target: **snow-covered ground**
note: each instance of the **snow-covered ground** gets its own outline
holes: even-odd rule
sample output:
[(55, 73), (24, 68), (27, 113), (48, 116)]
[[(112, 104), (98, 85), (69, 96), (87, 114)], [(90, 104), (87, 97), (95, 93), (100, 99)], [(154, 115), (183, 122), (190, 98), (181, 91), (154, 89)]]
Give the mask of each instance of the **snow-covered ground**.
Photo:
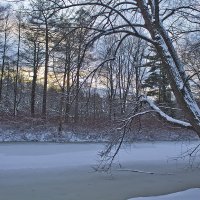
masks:
[(172, 194), (164, 195), (156, 197), (155, 196), (151, 197), (143, 197), (128, 199), (131, 200), (198, 200), (200, 197), (200, 188), (194, 188), (196, 189), (192, 189), (181, 192), (174, 193)]
[[(139, 143), (123, 148), (116, 160), (113, 170), (110, 174), (94, 172), (93, 168), (99, 161), (98, 152), (104, 148), (103, 144), (92, 144), (90, 143), (80, 144), (32, 143), (5, 143), (0, 144), (0, 199), (5, 200), (65, 200), (125, 200), (135, 197), (155, 196), (183, 191), (193, 188), (200, 188), (200, 169), (195, 167), (191, 168), (187, 159), (181, 160), (173, 159), (190, 148), (196, 147), (197, 143), (184, 143), (166, 142), (164, 143)], [(192, 195), (189, 199), (199, 199), (199, 190), (195, 189), (185, 193), (175, 194), (171, 197), (178, 195)], [(154, 197), (150, 198), (146, 200), (156, 199)]]
[[(73, 128), (74, 127), (70, 125), (65, 127), (62, 133), (58, 133), (58, 128), (54, 125), (49, 123), (45, 125), (40, 124), (36, 126), (34, 121), (25, 123), (21, 122), (13, 122), (8, 120), (8, 122), (2, 122), (0, 119), (0, 142), (60, 142), (58, 143), (65, 142), (95, 142), (93, 143), (100, 142), (104, 142), (109, 141), (110, 137), (115, 133), (111, 131), (112, 127), (107, 127), (105, 124), (104, 128), (98, 129), (93, 129), (86, 126)], [(190, 130), (186, 129), (179, 128), (159, 127), (158, 128), (156, 124), (156, 130), (155, 126), (151, 127), (142, 126), (139, 134), (138, 128), (132, 130), (127, 136), (126, 141), (174, 141), (195, 140), (199, 139), (196, 133)]]
[(95, 133), (95, 134), (79, 134), (71, 132), (64, 132), (59, 136), (58, 137), (57, 129), (52, 131), (53, 130), (48, 131), (30, 132), (21, 133), (15, 130), (16, 129), (10, 130), (1, 130), (0, 128), (0, 142), (101, 142), (108, 141), (108, 138), (100, 134)]

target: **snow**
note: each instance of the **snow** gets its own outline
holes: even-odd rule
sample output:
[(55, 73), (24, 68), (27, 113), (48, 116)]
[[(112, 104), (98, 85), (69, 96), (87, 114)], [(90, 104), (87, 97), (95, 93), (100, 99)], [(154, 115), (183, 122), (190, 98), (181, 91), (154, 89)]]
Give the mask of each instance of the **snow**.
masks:
[[(187, 87), (185, 87), (185, 81), (187, 80), (183, 80), (180, 74), (183, 69), (183, 68), (180, 62), (178, 65), (179, 69), (178, 70), (169, 51), (167, 45), (166, 47), (164, 40), (160, 36), (160, 40), (158, 40), (160, 43), (160, 45), (163, 49), (167, 60), (171, 71), (171, 76), (174, 75), (173, 78), (174, 82), (175, 80), (176, 88), (177, 86), (178, 90), (183, 91), (183, 98), (190, 110), (193, 114), (198, 122), (199, 125), (200, 123), (199, 121), (200, 117), (200, 110), (196, 102), (193, 97), (191, 92), (188, 91)], [(160, 24), (162, 28), (162, 31), (165, 32), (165, 36), (169, 39), (168, 35), (161, 23)], [(171, 48), (172, 52), (174, 50), (171, 42), (169, 42), (171, 44)], [(174, 56), (176, 56), (175, 50), (174, 52)], [(178, 62), (178, 56), (176, 60)]]
[(169, 122), (170, 122), (174, 124), (180, 125), (184, 127), (192, 127), (190, 123), (175, 119), (170, 116), (166, 114), (157, 107), (153, 102), (153, 101), (146, 97), (142, 97), (144, 98), (142, 100), (147, 102), (151, 108), (155, 111), (162, 117)]
[[(48, 144), (36, 143), (14, 144), (0, 144), (0, 170), (23, 169), (27, 169), (32, 168), (32, 169), (68, 167), (72, 167), (88, 165), (95, 165), (98, 159), (97, 154), (104, 148), (104, 144), (94, 144), (90, 143), (82, 144), (70, 144), (46, 143)], [(181, 142), (164, 142), (160, 143), (137, 143), (124, 147), (118, 156), (121, 163), (125, 163), (129, 161), (139, 162), (144, 161), (148, 162), (159, 161), (165, 162), (166, 161), (172, 160), (183, 153), (197, 146), (198, 142), (191, 142), (193, 143), (185, 142), (181, 143)]]
[(195, 200), (199, 199), (200, 195), (200, 188), (195, 188), (193, 189), (188, 190), (181, 192), (179, 192), (171, 194), (160, 196), (146, 197), (132, 198), (128, 200), (180, 200), (178, 199), (183, 200)]
[(154, 196), (186, 190), (192, 188), (200, 188), (200, 184), (199, 180), (200, 174), (200, 170), (195, 168), (188, 168), (189, 164), (187, 159), (179, 160), (173, 159), (182, 153), (197, 146), (198, 142), (168, 142), (148, 143), (135, 143), (123, 147), (113, 166), (111, 174), (103, 173), (95, 173), (93, 169), (99, 161), (98, 152), (104, 148), (104, 144), (84, 143), (71, 144), (63, 143), (0, 143), (0, 189), (1, 199), (6, 200), (23, 200), (27, 199), (32, 200), (64, 200), (68, 199), (73, 200), (80, 200), (84, 199), (91, 200), (116, 200), (129, 199), (133, 197)]
[[(45, 144), (47, 145), (40, 144), (36, 144), (33, 143), (29, 144), (21, 144), (15, 145), (17, 149), (13, 150), (12, 144), (2, 144), (0, 147), (0, 170), (5, 170), (28, 169), (43, 169), (67, 167), (70, 168), (78, 166), (82, 166), (90, 164), (95, 164), (95, 156), (102, 145), (86, 144), (88, 145), (80, 144)], [(23, 150), (26, 149), (26, 151)]]
[(58, 135), (57, 131), (53, 130), (45, 131), (35, 132), (31, 130), (27, 130), (30, 132), (21, 133), (18, 131), (14, 129), (9, 130), (5, 130), (0, 128), (0, 142), (61, 142), (104, 142), (109, 140), (104, 136), (100, 134), (96, 133), (86, 134), (75, 133), (67, 131), (65, 132), (63, 131), (61, 135)]

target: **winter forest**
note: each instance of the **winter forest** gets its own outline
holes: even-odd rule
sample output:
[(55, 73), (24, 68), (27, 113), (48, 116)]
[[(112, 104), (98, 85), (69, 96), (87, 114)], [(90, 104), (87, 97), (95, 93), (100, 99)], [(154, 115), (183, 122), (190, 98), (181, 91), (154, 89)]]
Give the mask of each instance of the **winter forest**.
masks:
[[(16, 0), (0, 0), (0, 158), (3, 162), (0, 166), (6, 173), (0, 173), (0, 192), (5, 199), (13, 200), (34, 199), (49, 200), (51, 191), (55, 191), (55, 186), (50, 184), (46, 178), (50, 172), (52, 180), (60, 181), (55, 183), (60, 186), (52, 199), (63, 200), (88, 200), (92, 199), (103, 200), (130, 200), (138, 197), (162, 195), (187, 190), (183, 193), (172, 195), (171, 199), (194, 199), (198, 198), (200, 185), (199, 186), (200, 146), (199, 142), (200, 134), (200, 0)], [(86, 175), (88, 165), (94, 165), (93, 170), (99, 172), (113, 172), (116, 179), (112, 187), (107, 179), (100, 174)], [(7, 180), (11, 180), (18, 185), (11, 194), (7, 189), (11, 183)], [(180, 162), (180, 169), (174, 162), (164, 166), (165, 160), (169, 158)], [(185, 171), (184, 165), (197, 166), (193, 171)], [(19, 182), (19, 177), (24, 175), (25, 168), (29, 176)], [(25, 184), (29, 184), (30, 191), (26, 190), (20, 193)], [(78, 181), (77, 187), (80, 194), (74, 191), (76, 186), (69, 184)], [(9, 172), (17, 169), (20, 171), (12, 177)], [(80, 182), (80, 177), (88, 183), (88, 187)], [(97, 157), (101, 161), (95, 162), (95, 153), (99, 152)], [(37, 187), (32, 183), (37, 180), (41, 183)], [(69, 177), (70, 181), (65, 180), (62, 173)], [(64, 192), (64, 186), (69, 188), (68, 194)], [(166, 178), (163, 183), (160, 179), (164, 174)], [(135, 189), (131, 188), (132, 184), (138, 184)], [(186, 146), (182, 146), (185, 141), (190, 142)], [(76, 173), (73, 167), (81, 169)], [(154, 183), (150, 186), (146, 185), (149, 181)], [(124, 148), (130, 148), (128, 154)], [(37, 144), (34, 142), (51, 142)], [(126, 184), (127, 188), (120, 192)], [(12, 143), (7, 146), (7, 141)], [(180, 175), (185, 173), (184, 178)], [(10, 153), (10, 157), (5, 156)], [(1, 180), (5, 180), (5, 185)], [(153, 145), (152, 141), (157, 143)]]
[(127, 129), (134, 127), (140, 131), (140, 118), (144, 118), (144, 127), (151, 123), (152, 116), (160, 115), (163, 120), (171, 122), (175, 125), (192, 128), (199, 136), (200, 132), (200, 111), (198, 107), (200, 78), (199, 73), (199, 30), (200, 26), (199, 17), (199, 1), (181, 1), (177, 0), (157, 1), (135, 1), (131, 2), (115, 1), (61, 1), (33, 0), (29, 1), (1, 1), (1, 7), (0, 32), (1, 36), (0, 47), (1, 59), (0, 92), (0, 107), (2, 120), (11, 119), (17, 123), (26, 123), (30, 122), (42, 125), (48, 123), (57, 127), (58, 134), (62, 132), (63, 127), (75, 125), (92, 129), (110, 127), (119, 122), (118, 128), (127, 127)]

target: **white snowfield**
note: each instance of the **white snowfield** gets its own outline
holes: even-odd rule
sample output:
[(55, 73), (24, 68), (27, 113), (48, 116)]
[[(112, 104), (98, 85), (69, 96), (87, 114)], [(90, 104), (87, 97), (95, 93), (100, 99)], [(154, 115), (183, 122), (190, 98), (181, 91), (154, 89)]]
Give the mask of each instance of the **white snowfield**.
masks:
[(90, 164), (95, 164), (96, 160), (94, 159), (97, 154), (98, 150), (100, 150), (100, 145), (96, 145), (90, 144), (86, 145), (80, 144), (74, 145), (76, 144), (69, 144), (65, 145), (61, 144), (55, 144), (51, 143), (43, 144), (42, 143), (38, 144), (30, 143), (31, 144), (14, 145), (15, 147), (9, 144), (0, 146), (0, 170), (5, 170), (28, 169), (49, 169), (62, 167), (71, 168), (79, 166), (82, 166)]
[[(117, 158), (111, 174), (101, 173), (94, 172), (93, 166), (97, 165), (99, 160), (98, 153), (104, 148), (104, 144), (93, 144), (89, 143), (79, 144), (34, 143), (0, 143), (0, 200), (84, 200), (125, 200), (133, 198), (133, 200), (164, 200), (161, 198), (167, 198), (173, 200), (199, 200), (200, 198), (199, 189), (190, 189), (193, 188), (200, 188), (200, 169), (195, 167), (190, 170), (188, 159), (174, 160), (174, 158), (187, 150), (196, 146), (197, 142), (186, 143), (164, 142), (158, 143), (137, 143), (124, 147)], [(169, 196), (153, 197), (146, 198), (145, 196), (157, 196), (171, 193), (175, 193)], [(189, 190), (180, 194), (174, 192), (184, 191)], [(187, 197), (189, 198), (183, 199), (182, 195)], [(181, 194), (181, 199), (177, 196)]]
[(155, 197), (157, 196), (150, 197), (146, 197), (132, 198), (128, 200), (199, 200), (200, 198), (200, 188), (195, 188), (193, 189), (188, 190), (181, 192), (179, 192), (171, 194), (159, 196)]
[[(0, 146), (0, 170), (23, 169), (37, 169), (48, 168), (48, 169), (61, 167), (70, 168), (80, 166), (89, 166), (97, 164), (99, 158), (98, 155), (99, 152), (104, 149), (104, 145), (102, 144), (83, 143), (71, 144), (47, 143), (7, 143), (3, 144), (3, 142)], [(150, 162), (161, 161), (165, 164), (169, 161), (174, 161), (174, 157), (175, 158), (183, 153), (189, 149), (196, 146), (198, 142), (191, 143), (187, 143), (176, 142), (150, 143), (138, 143), (128, 146), (124, 147), (120, 153), (118, 158), (121, 163), (125, 162)]]

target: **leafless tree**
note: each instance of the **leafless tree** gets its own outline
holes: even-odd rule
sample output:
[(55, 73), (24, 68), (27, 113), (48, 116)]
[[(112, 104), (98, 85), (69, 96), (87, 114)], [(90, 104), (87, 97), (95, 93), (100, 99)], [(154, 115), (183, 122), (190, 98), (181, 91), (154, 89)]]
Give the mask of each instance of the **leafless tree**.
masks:
[(97, 31), (96, 37), (100, 37), (103, 35), (107, 35), (119, 33), (123, 33), (124, 37), (120, 40), (119, 45), (121, 44), (126, 37), (131, 36), (141, 38), (154, 46), (158, 53), (164, 66), (170, 80), (170, 84), (176, 98), (187, 118), (198, 135), (200, 137), (200, 110), (191, 93), (186, 73), (175, 48), (170, 31), (173, 26), (175, 16), (181, 15), (181, 17), (187, 20), (187, 22), (195, 23), (198, 19), (199, 9), (199, 2), (197, 1), (192, 2), (188, 1), (174, 3), (170, 1), (166, 6), (165, 2), (157, 0), (135, 0), (130, 2), (114, 0), (116, 1), (101, 1), (95, 0), (93, 1), (80, 1), (72, 2), (68, 0), (66, 4), (64, 1), (53, 2), (61, 9), (68, 9), (79, 6), (90, 6), (92, 11), (96, 10), (94, 17), (98, 17), (98, 21), (93, 28)]
[[(143, 103), (145, 102), (149, 104), (150, 110), (140, 112), (136, 109), (133, 108), (132, 113), (123, 122), (119, 132), (115, 136), (101, 156), (111, 163), (119, 151), (132, 122), (137, 117), (152, 112), (156, 112), (163, 118), (171, 123), (190, 128), (192, 128), (200, 138), (200, 110), (192, 93), (186, 69), (179, 57), (176, 47), (177, 43), (181, 42), (182, 37), (179, 36), (182, 34), (198, 31), (196, 24), (199, 23), (200, 5), (199, 1), (192, 1), (188, 0), (182, 1), (175, 1), (171, 0), (167, 1), (151, 0), (135, 0), (131, 1), (115, 0), (97, 0), (85, 1), (79, 0), (75, 1), (59, 1), (51, 0), (59, 9), (68, 9), (80, 7), (86, 7), (91, 10), (91, 15), (95, 22), (93, 26), (88, 28), (94, 32), (93, 40), (95, 40), (110, 35), (114, 35), (121, 34), (122, 38), (118, 41), (114, 51), (115, 58), (121, 46), (128, 37), (136, 37), (146, 42), (155, 48), (160, 58), (162, 66), (164, 69), (170, 82), (170, 84), (177, 101), (189, 122), (185, 122), (180, 120), (175, 119), (167, 115), (150, 100), (145, 94), (140, 96), (138, 102)], [(114, 146), (115, 150), (113, 154), (112, 150)]]
[(2, 99), (2, 95), (3, 83), (4, 75), (5, 71), (6, 59), (8, 48), (9, 45), (8, 44), (9, 37), (11, 30), (11, 26), (9, 22), (10, 14), (10, 10), (8, 9), (9, 7), (6, 8), (2, 7), (1, 14), (2, 15), (1, 18), (1, 27), (3, 36), (4, 40), (2, 44), (3, 48), (2, 57), (1, 72), (0, 83), (0, 102)]
[(16, 70), (14, 80), (14, 102), (13, 115), (15, 116), (17, 115), (19, 99), (18, 96), (19, 96), (18, 92), (19, 94), (18, 87), (19, 76), (20, 60), (20, 56), (21, 40), (21, 31), (22, 17), (20, 12), (17, 16), (17, 31), (18, 39), (17, 44), (18, 42), (17, 47), (17, 53), (16, 66)]
[[(54, 22), (53, 19), (55, 16), (57, 9), (55, 9), (52, 3), (48, 1), (44, 0), (40, 1), (41, 0), (33, 0), (35, 1), (31, 1), (33, 21), (33, 23), (41, 25), (41, 27), (43, 26), (44, 35), (45, 53), (45, 63), (44, 70), (45, 68), (44, 75), (44, 83), (43, 94), (42, 113), (43, 117), (46, 118), (47, 112), (47, 94), (48, 78), (49, 64), (50, 44), (51, 36), (50, 31)], [(34, 17), (36, 21), (34, 23)]]

